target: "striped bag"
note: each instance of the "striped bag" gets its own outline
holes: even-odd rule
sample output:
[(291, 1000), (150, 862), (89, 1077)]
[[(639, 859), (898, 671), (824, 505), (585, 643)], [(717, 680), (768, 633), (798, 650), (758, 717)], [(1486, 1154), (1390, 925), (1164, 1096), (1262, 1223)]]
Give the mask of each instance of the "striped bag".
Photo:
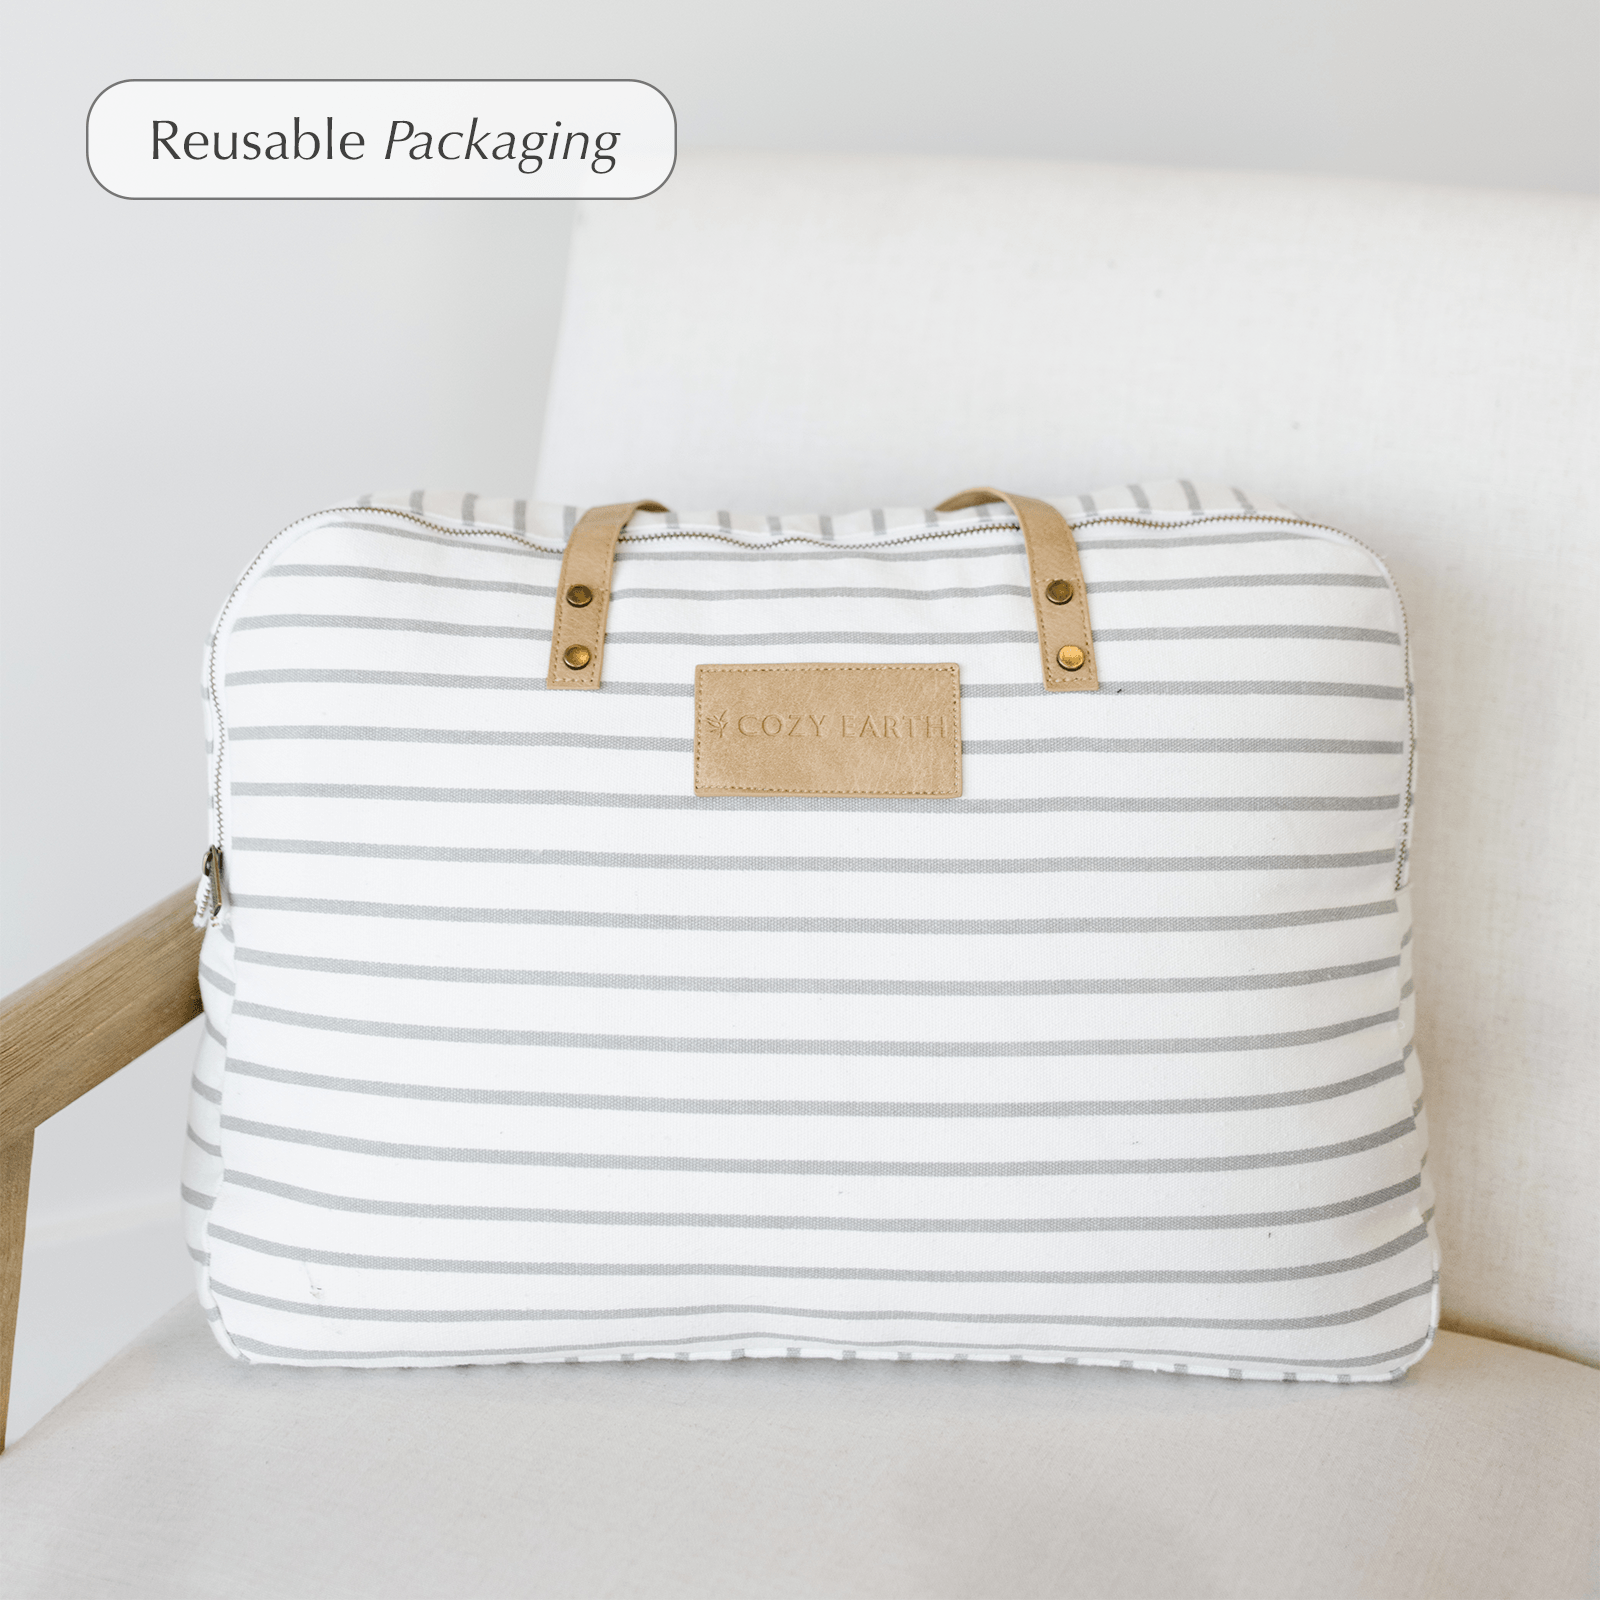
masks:
[(645, 502), (589, 509), (444, 494), (376, 497), (293, 524), (255, 558), (224, 605), (205, 656), (211, 838), (200, 902), (205, 1031), (195, 1075), (183, 1197), (202, 1304), (225, 1351), (250, 1361), (364, 1366), (750, 1356), (1053, 1361), (1275, 1379), (1388, 1380), (1426, 1351), (1438, 1320), (1438, 1276), (1413, 1013), (1407, 860), (1413, 745), (1405, 619), (1384, 563), (1357, 541), (1241, 492), (1178, 481), (1044, 502), (982, 489), (924, 508), (822, 516), (677, 515)]

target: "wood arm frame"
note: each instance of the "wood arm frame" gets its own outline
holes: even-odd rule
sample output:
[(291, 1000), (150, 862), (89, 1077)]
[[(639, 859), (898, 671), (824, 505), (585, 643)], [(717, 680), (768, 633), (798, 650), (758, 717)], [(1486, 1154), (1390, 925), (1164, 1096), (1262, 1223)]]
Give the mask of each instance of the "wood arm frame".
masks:
[(197, 962), (204, 931), (192, 925), (195, 889), (191, 884), (0, 1002), (0, 1450), (8, 1410), (34, 1129), (191, 1020), (202, 1011)]

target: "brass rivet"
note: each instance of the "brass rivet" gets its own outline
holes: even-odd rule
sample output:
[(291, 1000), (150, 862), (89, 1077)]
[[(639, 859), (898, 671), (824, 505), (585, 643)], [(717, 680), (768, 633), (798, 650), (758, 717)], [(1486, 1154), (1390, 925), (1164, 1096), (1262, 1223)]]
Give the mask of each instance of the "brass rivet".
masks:
[(580, 583), (569, 588), (565, 597), (568, 604), (574, 607), (580, 608), (588, 606), (593, 601), (593, 591), (587, 586)]
[(1058, 579), (1049, 583), (1045, 590), (1046, 597), (1053, 605), (1064, 605), (1071, 601), (1075, 592), (1072, 583), (1066, 580)]
[(1076, 671), (1082, 668), (1087, 658), (1084, 651), (1077, 646), (1067, 645), (1062, 647), (1058, 653), (1057, 660), (1062, 667), (1069, 671)]
[(579, 670), (585, 668), (590, 662), (592, 658), (592, 653), (587, 647), (580, 645), (575, 645), (570, 647), (564, 652), (563, 661), (570, 669)]

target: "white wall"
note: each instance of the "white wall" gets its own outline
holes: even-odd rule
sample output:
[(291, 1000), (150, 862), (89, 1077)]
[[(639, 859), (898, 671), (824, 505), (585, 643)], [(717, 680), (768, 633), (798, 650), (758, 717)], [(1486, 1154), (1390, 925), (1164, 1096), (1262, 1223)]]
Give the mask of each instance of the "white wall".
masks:
[[(657, 83), (675, 103), (684, 145), (1040, 156), (1338, 172), (1439, 182), (1600, 190), (1600, 105), (1591, 90), (1600, 14), (1588, 0), (1398, 0), (1067, 3), (829, 0), (786, 6), (691, 0), (679, 4), (277, 3), (268, 7), (73, 0), (12, 15), (3, 108), (11, 246), (7, 252), (0, 723), (0, 992), (32, 977), (192, 876), (204, 845), (197, 657), (208, 620), (240, 567), (288, 519), (369, 487), (423, 485), (518, 492), (531, 482), (571, 221), (567, 205), (132, 203), (112, 199), (90, 180), (81, 156), (81, 120), (93, 95), (112, 80), (141, 76), (635, 76)], [(173, 1200), (191, 1038), (182, 1034), (39, 1130), (11, 1437), (186, 1289)]]

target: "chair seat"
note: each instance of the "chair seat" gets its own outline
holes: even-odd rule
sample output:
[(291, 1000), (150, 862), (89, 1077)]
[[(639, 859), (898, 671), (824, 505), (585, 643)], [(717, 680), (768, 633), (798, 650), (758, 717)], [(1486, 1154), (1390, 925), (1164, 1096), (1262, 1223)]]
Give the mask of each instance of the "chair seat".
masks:
[(0, 1458), (6, 1593), (21, 1596), (606, 1596), (1563, 1596), (1584, 1593), (1597, 1531), (1600, 1372), (1548, 1355), (1448, 1332), (1414, 1372), (1394, 1385), (1338, 1386), (1248, 1383), (1053, 1366), (765, 1360), (370, 1371), (233, 1366), (220, 1354), (192, 1303), (177, 1306)]

